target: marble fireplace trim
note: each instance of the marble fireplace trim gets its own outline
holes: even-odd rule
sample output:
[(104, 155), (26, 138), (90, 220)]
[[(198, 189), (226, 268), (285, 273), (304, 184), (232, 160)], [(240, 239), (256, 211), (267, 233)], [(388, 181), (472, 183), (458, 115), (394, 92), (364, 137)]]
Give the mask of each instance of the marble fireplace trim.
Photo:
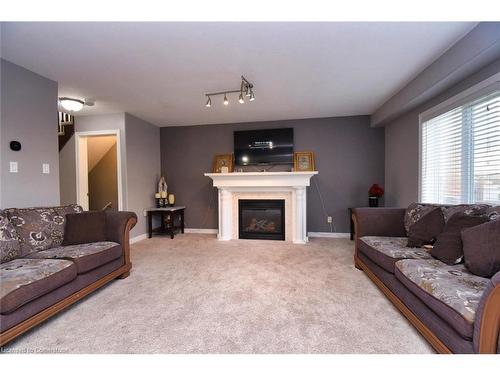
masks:
[(285, 241), (291, 242), (293, 238), (292, 231), (293, 231), (292, 192), (234, 192), (232, 195), (232, 234), (231, 239), (239, 239), (239, 213), (238, 200), (243, 199), (253, 199), (257, 200), (268, 199), (281, 199), (285, 201)]

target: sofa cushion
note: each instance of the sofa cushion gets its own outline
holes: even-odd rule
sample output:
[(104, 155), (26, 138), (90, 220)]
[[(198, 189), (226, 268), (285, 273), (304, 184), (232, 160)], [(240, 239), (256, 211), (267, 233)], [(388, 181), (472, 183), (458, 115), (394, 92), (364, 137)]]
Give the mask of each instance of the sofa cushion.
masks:
[(458, 332), (463, 338), (472, 339), (475, 316), (481, 297), (488, 284), (489, 280), (472, 274), (462, 264), (451, 266), (445, 264), (435, 259), (421, 259), (417, 260), (401, 260), (396, 263), (396, 277), (431, 309)]
[(424, 245), (434, 243), (438, 235), (443, 231), (445, 223), (441, 207), (436, 207), (428, 213), (410, 227), (408, 235), (408, 247), (421, 247)]
[(478, 226), (463, 230), (461, 235), (462, 237), (465, 265), (469, 271), (478, 276), (490, 278), (500, 271), (500, 220), (493, 220)]
[(16, 258), (20, 256), (20, 247), (19, 238), (17, 232), (15, 228), (10, 222), (3, 210), (0, 210), (0, 263), (4, 263)]
[(472, 216), (463, 212), (458, 212), (453, 215), (446, 224), (443, 232), (438, 237), (431, 251), (431, 255), (436, 258), (449, 265), (453, 265), (461, 262), (463, 258), (463, 247), (461, 237), (461, 230), (479, 225), (481, 225), (489, 220), (484, 216)]
[(38, 259), (15, 259), (9, 262), (3, 263), (0, 267), (0, 277), (1, 281), (0, 296), (0, 313), (9, 313), (23, 305), (64, 285), (77, 277), (77, 269), (73, 262), (66, 260)]
[(66, 246), (63, 246), (42, 251), (29, 255), (30, 258), (37, 259), (65, 259), (73, 261), (76, 265), (78, 274), (82, 274), (98, 267), (118, 258), (122, 255), (122, 248), (118, 243), (106, 241), (104, 242), (99, 242)]
[(360, 237), (359, 250), (375, 263), (390, 273), (394, 273), (394, 266), (397, 261), (401, 259), (427, 259), (431, 258), (427, 251), (419, 248), (411, 248), (407, 247), (407, 237), (390, 237), (368, 236)]
[(89, 243), (106, 241), (106, 216), (104, 211), (89, 211), (75, 214), (68, 214), (66, 217), (65, 233), (64, 234), (63, 246), (74, 245)]
[(81, 207), (76, 205), (68, 205), (70, 206), (31, 208), (25, 208), (21, 209), (15, 208), (6, 209), (7, 216), (16, 229), (20, 239), (21, 252), (21, 256), (25, 256), (34, 252), (44, 250), (61, 245), (64, 235), (65, 215), (70, 212), (77, 212), (81, 211)]

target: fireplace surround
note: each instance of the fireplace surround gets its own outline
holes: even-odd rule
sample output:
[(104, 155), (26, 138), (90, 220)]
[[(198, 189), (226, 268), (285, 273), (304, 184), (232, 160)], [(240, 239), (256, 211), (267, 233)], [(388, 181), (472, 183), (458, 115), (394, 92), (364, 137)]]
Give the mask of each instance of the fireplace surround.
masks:
[(225, 241), (239, 238), (239, 232), (238, 228), (239, 218), (238, 199), (280, 199), (285, 201), (285, 240), (299, 244), (304, 244), (308, 242), (307, 231), (307, 193), (306, 189), (310, 184), (310, 179), (319, 172), (312, 171), (310, 172), (246, 172), (224, 173), (205, 173), (205, 175), (213, 180), (213, 186), (218, 189), (218, 239)]
[(285, 199), (238, 199), (238, 227), (239, 239), (285, 240)]

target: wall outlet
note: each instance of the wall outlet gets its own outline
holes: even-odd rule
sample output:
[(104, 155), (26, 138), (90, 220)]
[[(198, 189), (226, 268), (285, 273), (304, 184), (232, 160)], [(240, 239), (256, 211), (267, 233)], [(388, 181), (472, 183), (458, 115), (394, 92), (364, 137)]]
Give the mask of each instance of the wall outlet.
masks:
[(9, 169), (10, 173), (18, 173), (18, 162), (12, 161), (11, 161), (9, 166), (11, 167)]
[(50, 174), (50, 165), (47, 163), (43, 163), (42, 166), (42, 173), (45, 174)]
[(327, 223), (331, 224), (333, 221), (332, 216), (327, 216)]
[(143, 216), (146, 217), (147, 217), (147, 213), (148, 215), (147, 210), (143, 210)]

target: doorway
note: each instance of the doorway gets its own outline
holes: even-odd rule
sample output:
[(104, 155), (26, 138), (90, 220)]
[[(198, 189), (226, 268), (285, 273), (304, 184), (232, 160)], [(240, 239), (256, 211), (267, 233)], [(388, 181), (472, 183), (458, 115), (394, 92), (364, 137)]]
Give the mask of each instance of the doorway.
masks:
[(109, 131), (87, 132), (79, 132), (75, 133), (76, 139), (76, 167), (77, 203), (82, 206), (85, 210), (102, 210), (106, 209), (117, 210), (122, 210), (122, 186), (121, 169), (120, 146), (120, 138), (118, 130)]

